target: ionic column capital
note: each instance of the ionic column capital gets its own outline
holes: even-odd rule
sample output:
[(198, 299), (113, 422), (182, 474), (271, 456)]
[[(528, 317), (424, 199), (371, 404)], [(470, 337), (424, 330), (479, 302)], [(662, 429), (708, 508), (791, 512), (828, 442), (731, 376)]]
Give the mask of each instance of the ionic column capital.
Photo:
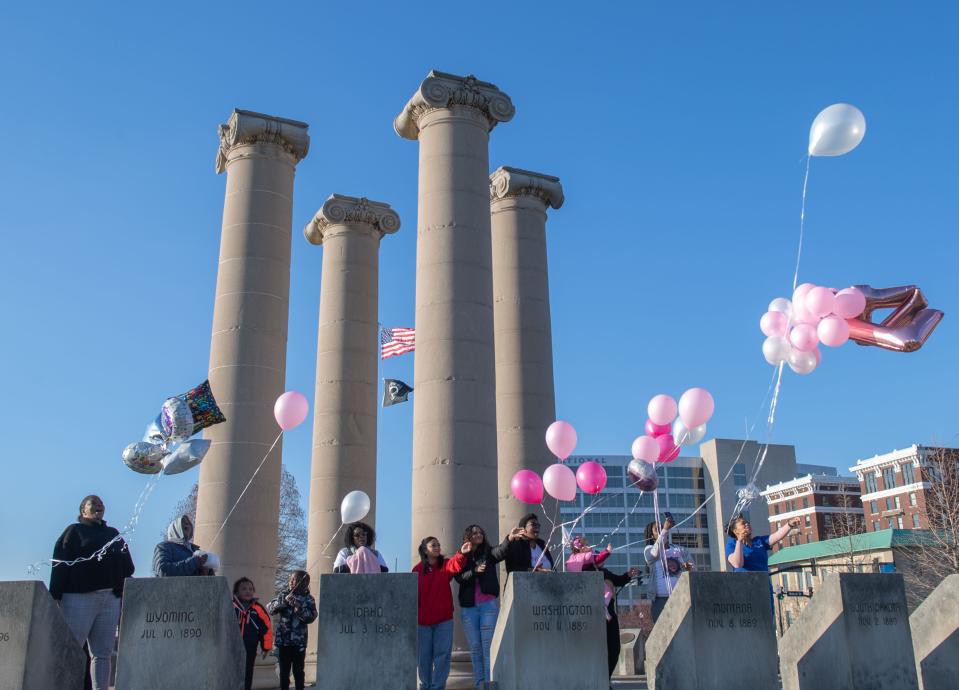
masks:
[(395, 233), (400, 228), (400, 217), (387, 203), (372, 201), (366, 198), (360, 198), (337, 194), (332, 194), (304, 229), (304, 235), (309, 242), (319, 245), (323, 243), (325, 237), (332, 226), (357, 225), (365, 225), (378, 234), (378, 239), (387, 234)]
[(399, 136), (416, 141), (419, 135), (419, 121), (422, 116), (437, 109), (450, 108), (454, 106), (464, 106), (477, 109), (486, 117), (491, 131), (498, 123), (510, 121), (515, 113), (515, 108), (509, 96), (503, 92), (494, 84), (478, 80), (472, 75), (463, 77), (433, 70), (429, 74), (394, 121), (394, 129)]
[(244, 110), (235, 109), (226, 123), (219, 125), (218, 130), (220, 141), (216, 162), (216, 173), (221, 173), (225, 170), (232, 150), (237, 146), (258, 143), (267, 143), (276, 144), (293, 157), (294, 166), (308, 154), (310, 139), (308, 133), (308, 124), (301, 122)]
[(561, 183), (558, 177), (512, 167), (502, 166), (492, 173), (490, 177), (490, 198), (492, 203), (516, 197), (532, 197), (540, 200), (547, 206), (557, 209), (561, 207), (564, 201), (564, 195)]

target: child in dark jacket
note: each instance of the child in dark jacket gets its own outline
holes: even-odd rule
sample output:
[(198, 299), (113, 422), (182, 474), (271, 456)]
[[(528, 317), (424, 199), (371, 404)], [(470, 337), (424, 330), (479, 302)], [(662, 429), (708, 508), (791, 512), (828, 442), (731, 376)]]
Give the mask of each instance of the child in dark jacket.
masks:
[(256, 659), (257, 647), (261, 648), (264, 659), (271, 650), (273, 645), (272, 627), (269, 615), (255, 597), (255, 590), (252, 580), (243, 576), (234, 583), (233, 592), (233, 608), (239, 625), (246, 654), (245, 679), (245, 690), (252, 690), (253, 671)]
[(275, 632), (275, 641), (279, 656), (280, 690), (289, 690), (289, 678), (292, 670), (296, 690), (303, 690), (305, 682), (304, 677), (305, 655), (307, 643), (307, 626), (317, 618), (316, 602), (309, 592), (310, 575), (304, 570), (294, 570), (289, 577), (288, 587), (280, 591), (274, 599), (269, 602), (267, 609), (270, 614), (278, 616)]

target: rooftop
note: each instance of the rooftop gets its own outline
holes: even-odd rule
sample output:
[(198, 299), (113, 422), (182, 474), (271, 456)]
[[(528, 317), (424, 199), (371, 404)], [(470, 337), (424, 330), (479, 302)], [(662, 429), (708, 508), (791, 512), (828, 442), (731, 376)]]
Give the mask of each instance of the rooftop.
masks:
[[(851, 552), (857, 553), (889, 548), (928, 545), (934, 544), (927, 530), (911, 530), (887, 529), (854, 535), (787, 547), (782, 549), (770, 557), (768, 562), (770, 566), (833, 556)], [(851, 550), (849, 542), (851, 538), (852, 544)]]

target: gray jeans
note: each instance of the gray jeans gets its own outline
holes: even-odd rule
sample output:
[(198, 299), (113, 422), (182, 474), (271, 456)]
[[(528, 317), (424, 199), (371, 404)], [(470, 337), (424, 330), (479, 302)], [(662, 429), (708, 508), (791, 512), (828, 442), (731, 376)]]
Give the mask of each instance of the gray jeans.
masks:
[(63, 593), (61, 605), (63, 615), (71, 631), (80, 646), (87, 643), (92, 661), (91, 666), (91, 676), (94, 690), (109, 690), (112, 656), (121, 606), (120, 600), (110, 589), (86, 593)]

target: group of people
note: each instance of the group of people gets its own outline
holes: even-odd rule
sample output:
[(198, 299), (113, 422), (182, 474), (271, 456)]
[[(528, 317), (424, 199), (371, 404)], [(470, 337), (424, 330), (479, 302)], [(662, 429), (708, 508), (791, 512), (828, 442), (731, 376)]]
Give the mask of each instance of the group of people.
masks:
[[(418, 546), (419, 560), (412, 569), (418, 576), (418, 670), (421, 690), (445, 689), (451, 663), (454, 608), (450, 583), (455, 579), (461, 620), (470, 649), (475, 685), (490, 681), (490, 648), (499, 611), (500, 584), (496, 565), (503, 561), (507, 579), (512, 572), (552, 572), (558, 566), (546, 542), (540, 536), (540, 524), (536, 513), (528, 513), (500, 544), (489, 544), (485, 530), (476, 523), (465, 528), (461, 545), (451, 557), (444, 556), (439, 539), (428, 535)], [(105, 523), (103, 501), (93, 494), (82, 499), (77, 522), (68, 526), (55, 544), (49, 589), (76, 640), (87, 648), (90, 661), (87, 688), (108, 690), (124, 580), (134, 574), (134, 564), (119, 532)], [(245, 649), (245, 687), (250, 690), (257, 655), (274, 653), (278, 658), (281, 690), (289, 690), (291, 673), (296, 690), (303, 690), (307, 628), (317, 617), (316, 601), (309, 591), (310, 577), (305, 570), (294, 570), (285, 585), (265, 607), (259, 603), (253, 581), (243, 576), (233, 584), (233, 607)], [(657, 520), (646, 525), (644, 558), (654, 625), (683, 572), (694, 568), (687, 550), (672, 544), (673, 517), (666, 512), (661, 525)], [(619, 575), (603, 566), (613, 551), (612, 544), (597, 552), (582, 535), (572, 538), (566, 571), (600, 571), (603, 577), (609, 676), (618, 662), (620, 648), (616, 593), (640, 575), (637, 567)], [(155, 547), (153, 569), (156, 577), (214, 575), (217, 559), (194, 543), (191, 517), (183, 514), (168, 525), (166, 539)], [(729, 565), (736, 571), (767, 571), (768, 550), (798, 525), (798, 517), (769, 536), (753, 537), (749, 521), (739, 515), (729, 523), (726, 553)], [(334, 573), (386, 573), (389, 569), (376, 547), (373, 527), (358, 521), (346, 527), (343, 546), (334, 560)]]

